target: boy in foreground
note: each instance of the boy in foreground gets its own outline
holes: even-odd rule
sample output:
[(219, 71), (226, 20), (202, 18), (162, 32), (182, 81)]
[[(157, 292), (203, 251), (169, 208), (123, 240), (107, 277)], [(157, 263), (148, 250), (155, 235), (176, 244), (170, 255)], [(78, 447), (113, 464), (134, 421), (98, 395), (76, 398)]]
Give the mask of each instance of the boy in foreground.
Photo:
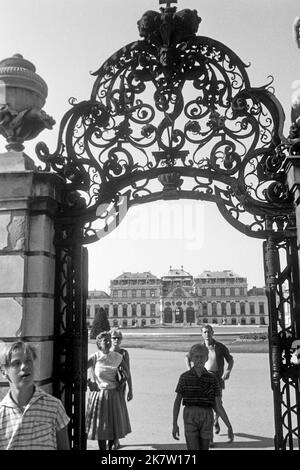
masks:
[(28, 343), (19, 340), (8, 346), (1, 362), (2, 373), (9, 382), (10, 389), (6, 395), (0, 403), (0, 450), (70, 450), (67, 426), (69, 419), (60, 400), (45, 392), (34, 384), (35, 361), (37, 357), (35, 348)]
[[(229, 378), (234, 364), (234, 360), (227, 347), (222, 343), (214, 339), (214, 331), (211, 325), (207, 324), (204, 324), (201, 329), (204, 342), (208, 352), (208, 359), (205, 365), (206, 370), (210, 373), (216, 376), (217, 379), (221, 388), (221, 396), (222, 394), (222, 390), (225, 389), (225, 383)], [(220, 430), (219, 417), (215, 411), (214, 424), (215, 433), (219, 434)], [(186, 363), (189, 370), (192, 366), (188, 352), (186, 356)], [(213, 447), (213, 441), (211, 441), (210, 447)], [(225, 369), (225, 362), (227, 366)]]
[(175, 439), (179, 440), (179, 428), (177, 422), (181, 404), (182, 403), (184, 407), (183, 414), (185, 437), (187, 448), (189, 450), (209, 450), (209, 446), (210, 442), (213, 438), (213, 429), (214, 421), (213, 410), (215, 410), (224, 422), (228, 429), (228, 436), (231, 441), (233, 440), (233, 431), (230, 422), (222, 405), (221, 396), (221, 389), (217, 379), (205, 369), (205, 364), (208, 358), (208, 353), (206, 347), (201, 344), (196, 344), (191, 347), (189, 354), (190, 359), (194, 366), (189, 370), (181, 374), (175, 391), (177, 392), (173, 407), (173, 429), (172, 434)]

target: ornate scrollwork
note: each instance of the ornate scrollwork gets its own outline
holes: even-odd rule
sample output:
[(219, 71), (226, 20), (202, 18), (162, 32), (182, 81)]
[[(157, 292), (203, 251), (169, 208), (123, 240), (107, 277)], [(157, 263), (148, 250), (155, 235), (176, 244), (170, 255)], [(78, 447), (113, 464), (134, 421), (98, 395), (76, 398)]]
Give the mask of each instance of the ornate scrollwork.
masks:
[[(128, 205), (163, 198), (193, 198), (216, 202), (223, 215), (240, 230), (260, 238), (275, 230), (279, 238), (293, 210), (283, 168), (286, 150), (282, 145), (284, 114), (269, 85), (258, 88), (251, 88), (245, 65), (234, 52), (218, 41), (196, 35), (200, 20), (195, 11), (187, 10), (176, 12), (176, 8), (168, 6), (159, 12), (147, 11), (138, 24), (143, 39), (127, 45), (114, 54), (93, 74), (96, 78), (90, 100), (75, 104), (65, 115), (61, 124), (57, 149), (52, 155), (42, 143), (37, 146), (37, 153), (41, 160), (65, 179), (68, 192), (79, 191), (85, 201), (86, 211), (78, 207), (78, 213), (86, 224), (86, 242), (93, 222), (97, 217), (97, 206), (108, 203), (125, 194), (130, 194)], [(71, 210), (67, 204), (62, 211), (62, 217)], [(164, 188), (156, 186), (157, 178)], [(76, 217), (76, 211), (73, 207), (71, 216)], [(282, 216), (287, 220), (282, 225)]]

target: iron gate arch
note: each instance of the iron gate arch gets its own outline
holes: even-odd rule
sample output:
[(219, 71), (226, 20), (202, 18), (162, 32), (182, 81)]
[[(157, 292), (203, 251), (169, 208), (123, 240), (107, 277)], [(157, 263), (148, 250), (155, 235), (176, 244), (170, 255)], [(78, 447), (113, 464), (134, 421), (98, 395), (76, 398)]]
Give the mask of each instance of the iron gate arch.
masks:
[(294, 437), (299, 442), (299, 367), (291, 363), (291, 344), (299, 335), (299, 283), (294, 205), (287, 184), (285, 166), (289, 154), (293, 152), (293, 141), (283, 137), (284, 113), (269, 84), (258, 88), (252, 87), (244, 64), (234, 52), (219, 41), (196, 35), (201, 20), (196, 11), (186, 9), (179, 11), (168, 3), (158, 11), (147, 11), (137, 24), (142, 39), (125, 46), (115, 53), (93, 74), (96, 78), (90, 99), (79, 103), (71, 99), (72, 106), (61, 120), (57, 148), (52, 155), (44, 143), (37, 144), (37, 155), (45, 165), (44, 171), (54, 171), (66, 181), (63, 196), (56, 220), (57, 269), (56, 274), (56, 305), (55, 394), (63, 399), (70, 416), (73, 448), (85, 448), (84, 411), (85, 407), (87, 336), (85, 316), (87, 289), (87, 257), (85, 245), (100, 239), (115, 228), (133, 205), (159, 200), (190, 199), (214, 202), (226, 220), (244, 234), (264, 240), (265, 273), (270, 319), (269, 336), (271, 381), (274, 397), (276, 437), (274, 446), (278, 449), (294, 448)]

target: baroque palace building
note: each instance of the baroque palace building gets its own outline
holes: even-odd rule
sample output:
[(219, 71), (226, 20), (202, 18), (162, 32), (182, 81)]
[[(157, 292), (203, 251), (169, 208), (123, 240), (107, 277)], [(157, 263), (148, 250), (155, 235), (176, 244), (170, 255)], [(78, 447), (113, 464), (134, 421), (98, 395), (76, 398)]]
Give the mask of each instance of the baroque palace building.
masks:
[(103, 291), (94, 290), (89, 292), (87, 307), (87, 314), (88, 328), (92, 323), (96, 313), (101, 307), (105, 310), (111, 325), (124, 328), (131, 327), (141, 327), (154, 325), (181, 326), (195, 325), (203, 323), (230, 325), (268, 325), (268, 315), (267, 300), (264, 288), (254, 287), (248, 291), (247, 279), (229, 270), (219, 271), (205, 271), (194, 277), (182, 268), (174, 270), (171, 266), (168, 273), (161, 277), (157, 277), (150, 272), (135, 273), (125, 272), (110, 282), (110, 295)]

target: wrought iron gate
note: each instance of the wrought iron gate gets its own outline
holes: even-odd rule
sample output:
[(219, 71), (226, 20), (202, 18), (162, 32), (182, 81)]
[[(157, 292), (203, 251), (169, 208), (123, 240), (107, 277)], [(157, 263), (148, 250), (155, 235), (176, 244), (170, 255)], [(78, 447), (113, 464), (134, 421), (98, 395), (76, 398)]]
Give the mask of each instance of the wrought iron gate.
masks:
[[(290, 143), (283, 135), (284, 113), (270, 84), (257, 88), (251, 86), (245, 65), (235, 53), (223, 44), (210, 38), (196, 35), (201, 20), (195, 10), (178, 10), (169, 3), (158, 12), (148, 10), (138, 22), (141, 39), (122, 47), (94, 73), (96, 80), (89, 100), (78, 103), (72, 98), (72, 106), (61, 121), (57, 148), (52, 155), (44, 143), (37, 144), (37, 153), (47, 172), (53, 170), (65, 181), (65, 190), (56, 221), (57, 271), (56, 276), (56, 305), (55, 394), (63, 398), (71, 420), (73, 449), (85, 448), (84, 413), (86, 385), (87, 339), (85, 315), (87, 288), (87, 256), (83, 245), (97, 241), (114, 229), (133, 205), (159, 200), (192, 199), (216, 203), (225, 220), (244, 234), (265, 240), (264, 249), (266, 280), (270, 317), (270, 356), (271, 378), (275, 407), (276, 449), (294, 448), (293, 438), (299, 439), (299, 365), (293, 364), (291, 347), (300, 340), (299, 319), (299, 281), (293, 199), (288, 187), (284, 163), (290, 151)], [(285, 322), (289, 310), (291, 319), (289, 324)], [(284, 263), (281, 252), (286, 256)]]
[[(63, 400), (67, 413), (71, 420), (69, 427), (70, 439), (73, 449), (82, 449), (86, 448), (85, 419), (85, 407), (87, 358), (88, 338), (86, 318), (86, 304), (88, 292), (88, 254), (87, 249), (78, 244), (65, 247), (57, 246), (56, 259), (55, 309), (54, 373), (54, 381), (53, 388), (54, 394)], [(57, 234), (61, 236), (64, 232), (57, 226)]]
[(300, 438), (299, 434), (300, 422), (300, 383), (299, 364), (296, 351), (300, 344), (300, 313), (299, 265), (297, 243), (296, 237), (288, 238), (282, 241), (277, 241), (270, 237), (263, 244), (265, 268), (266, 288), (269, 312), (269, 350), (271, 381), (274, 400), (275, 434), (274, 442), (276, 450), (292, 450), (300, 447)]

